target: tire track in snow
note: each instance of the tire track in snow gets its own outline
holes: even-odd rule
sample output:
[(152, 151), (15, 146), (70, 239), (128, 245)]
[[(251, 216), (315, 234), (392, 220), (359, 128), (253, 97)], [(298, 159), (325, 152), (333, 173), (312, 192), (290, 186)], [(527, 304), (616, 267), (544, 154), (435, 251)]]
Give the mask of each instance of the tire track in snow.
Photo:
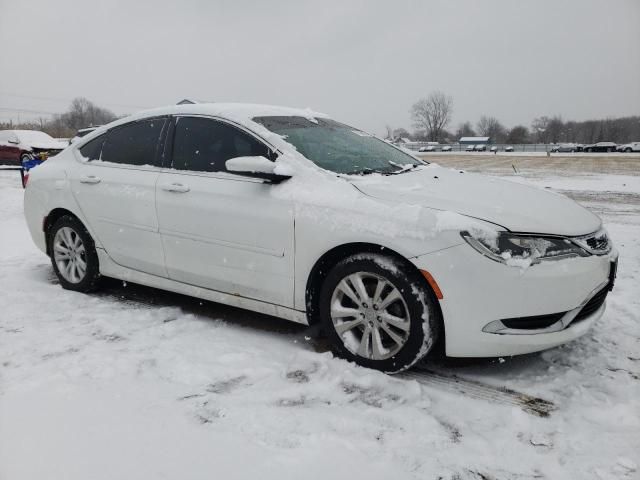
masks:
[(454, 374), (444, 373), (429, 369), (420, 368), (407, 371), (397, 375), (397, 377), (415, 380), (426, 386), (434, 387), (462, 394), (466, 397), (486, 401), (490, 403), (517, 407), (530, 414), (540, 417), (548, 417), (556, 408), (555, 404), (547, 400), (520, 392), (504, 387), (498, 387), (477, 381), (460, 377)]

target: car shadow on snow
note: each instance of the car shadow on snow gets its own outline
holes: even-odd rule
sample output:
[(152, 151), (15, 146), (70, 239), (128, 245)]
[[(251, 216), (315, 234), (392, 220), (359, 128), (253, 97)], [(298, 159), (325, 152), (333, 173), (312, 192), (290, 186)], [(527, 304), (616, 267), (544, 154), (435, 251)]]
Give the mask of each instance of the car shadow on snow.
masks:
[[(308, 345), (319, 353), (330, 351), (329, 344), (316, 328), (291, 322), (283, 319), (172, 292), (109, 278), (103, 278), (100, 290), (89, 295), (120, 303), (127, 303), (144, 308), (179, 307), (183, 312), (214, 320), (222, 320), (243, 327), (258, 331), (304, 338), (300, 345)], [(548, 368), (548, 362), (542, 358), (540, 353), (500, 358), (450, 358), (445, 356), (442, 347), (435, 349), (415, 367), (418, 372), (427, 368), (440, 374), (452, 376), (470, 376), (477, 380), (500, 384), (508, 378), (512, 378), (528, 372), (535, 372)], [(48, 268), (47, 281), (52, 284), (59, 283), (52, 269)]]

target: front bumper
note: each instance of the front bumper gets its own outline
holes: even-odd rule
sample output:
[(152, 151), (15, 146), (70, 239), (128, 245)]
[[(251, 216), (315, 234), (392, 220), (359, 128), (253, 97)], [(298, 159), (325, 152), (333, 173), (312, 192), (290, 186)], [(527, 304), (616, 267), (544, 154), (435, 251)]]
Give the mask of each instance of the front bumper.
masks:
[[(590, 299), (609, 287), (612, 262), (617, 260), (618, 253), (614, 250), (607, 255), (583, 257), (541, 262), (526, 269), (512, 267), (490, 260), (465, 244), (411, 259), (417, 267), (430, 273), (441, 289), (443, 297), (440, 301), (444, 321), (446, 355), (454, 357), (493, 357), (529, 353), (554, 347), (579, 337), (587, 332), (592, 324), (605, 312), (604, 300), (593, 308), (584, 310), (583, 315), (578, 316)], [(507, 328), (502, 319), (540, 318), (558, 315), (556, 319), (543, 328)], [(514, 322), (505, 322), (512, 326)]]

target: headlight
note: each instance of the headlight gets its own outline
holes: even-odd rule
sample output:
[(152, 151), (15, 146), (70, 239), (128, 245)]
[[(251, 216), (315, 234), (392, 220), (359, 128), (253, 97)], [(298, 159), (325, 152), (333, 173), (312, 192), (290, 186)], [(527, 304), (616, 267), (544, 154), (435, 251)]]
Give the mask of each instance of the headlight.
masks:
[(547, 260), (591, 255), (586, 250), (567, 238), (548, 236), (534, 236), (504, 232), (500, 232), (494, 237), (482, 236), (463, 231), (461, 235), (467, 243), (480, 253), (497, 262), (522, 266), (522, 260), (527, 264), (535, 264), (543, 260)]

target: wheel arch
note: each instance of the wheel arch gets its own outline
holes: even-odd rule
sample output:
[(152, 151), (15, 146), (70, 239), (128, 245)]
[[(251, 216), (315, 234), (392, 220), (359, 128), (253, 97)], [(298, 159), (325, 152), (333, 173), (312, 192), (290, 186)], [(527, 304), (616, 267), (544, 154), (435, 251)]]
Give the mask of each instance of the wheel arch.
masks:
[(46, 254), (51, 257), (51, 249), (49, 239), (49, 234), (51, 229), (57, 220), (66, 215), (72, 216), (75, 218), (86, 227), (85, 223), (81, 219), (80, 217), (73, 212), (65, 208), (57, 207), (50, 211), (45, 218), (43, 222), (43, 231), (45, 236), (46, 246)]
[(352, 255), (366, 253), (377, 253), (392, 257), (400, 262), (408, 269), (416, 273), (423, 282), (423, 286), (431, 293), (434, 306), (437, 310), (438, 319), (442, 340), (444, 336), (444, 325), (442, 312), (439, 301), (432, 287), (416, 266), (404, 256), (392, 249), (379, 244), (363, 242), (355, 242), (338, 245), (332, 248), (322, 255), (313, 266), (307, 279), (305, 293), (305, 303), (308, 322), (310, 326), (320, 325), (319, 308), (318, 302), (323, 282), (330, 270), (340, 261)]

